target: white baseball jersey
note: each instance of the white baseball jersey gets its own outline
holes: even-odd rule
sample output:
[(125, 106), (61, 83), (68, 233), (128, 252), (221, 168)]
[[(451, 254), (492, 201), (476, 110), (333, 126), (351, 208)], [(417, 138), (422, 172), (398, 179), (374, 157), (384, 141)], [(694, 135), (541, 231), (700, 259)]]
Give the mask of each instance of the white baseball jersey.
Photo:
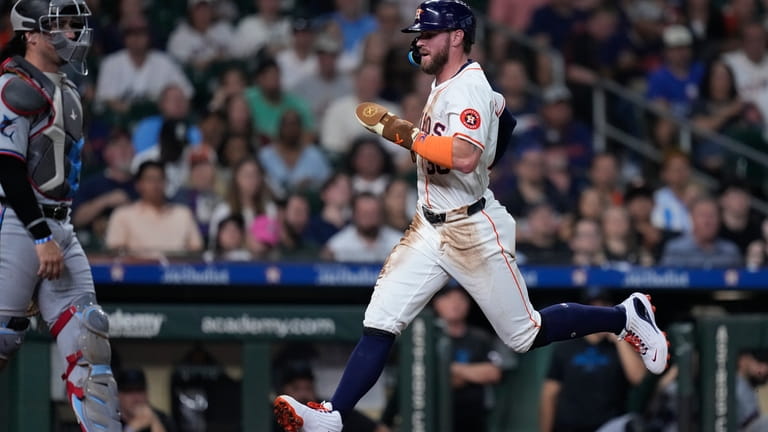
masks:
[[(489, 191), (489, 166), (494, 159), (499, 119), (504, 107), (503, 97), (492, 90), (479, 64), (472, 62), (465, 65), (453, 78), (433, 87), (423, 114), (421, 130), (433, 135), (457, 136), (483, 150), (476, 170), (466, 174), (439, 166), (421, 157), (417, 158), (419, 206), (411, 225), (385, 262), (365, 314), (364, 326), (399, 334), (428, 303), (434, 294), (453, 278), (464, 287), (477, 303), (503, 342), (516, 351), (523, 352), (530, 348), (540, 328), (541, 316), (530, 303), (526, 286), (515, 262), (515, 220)], [(445, 221), (431, 224), (422, 212), (422, 205), (434, 213), (446, 213)], [(468, 213), (468, 206), (478, 201), (482, 196), (486, 202), (480, 211)]]
[(434, 84), (423, 112), (420, 129), (427, 134), (443, 136), (456, 136), (478, 147), (483, 152), (480, 161), (475, 171), (467, 174), (441, 167), (419, 156), (417, 161), (419, 204), (435, 210), (449, 210), (473, 203), (485, 194), (489, 181), (490, 165), (494, 159), (499, 122), (499, 116), (504, 108), (504, 97), (493, 91), (478, 63), (472, 62), (467, 64), (452, 78), (436, 86)]

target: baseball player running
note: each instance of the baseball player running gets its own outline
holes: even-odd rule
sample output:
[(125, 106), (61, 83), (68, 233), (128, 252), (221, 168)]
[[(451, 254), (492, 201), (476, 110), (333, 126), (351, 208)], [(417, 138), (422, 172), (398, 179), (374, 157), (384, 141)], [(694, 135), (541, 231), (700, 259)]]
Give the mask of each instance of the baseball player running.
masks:
[(10, 18), (15, 34), (4, 55), (16, 54), (3, 62), (0, 86), (0, 370), (23, 343), (29, 324), (30, 304), (35, 303), (57, 344), (59, 352), (67, 366), (63, 374), (68, 398), (83, 432), (120, 431), (116, 385), (110, 369), (110, 346), (108, 340), (108, 318), (96, 301), (89, 263), (74, 233), (69, 218), (69, 203), (78, 186), (83, 142), (83, 112), (76, 88), (59, 69), (68, 62), (79, 73), (86, 74), (85, 58), (90, 45), (91, 33), (87, 20), (90, 12), (84, 0), (18, 0), (12, 8)]
[(425, 306), (433, 295), (452, 277), (470, 293), (504, 343), (519, 353), (557, 341), (581, 337), (591, 333), (611, 331), (636, 347), (649, 371), (660, 375), (667, 365), (667, 340), (655, 323), (653, 307), (645, 295), (634, 293), (618, 306), (602, 307), (563, 303), (536, 311), (530, 303), (526, 287), (515, 261), (515, 220), (488, 190), (489, 168), (494, 159), (504, 103), (503, 97), (491, 89), (480, 65), (468, 58), (475, 34), (476, 19), (467, 4), (459, 1), (432, 0), (419, 4), (413, 25), (402, 31), (418, 33), (410, 55), (424, 72), (436, 76), (418, 128), (374, 103), (361, 103), (355, 113), (366, 128), (415, 153), (418, 173), (419, 210), (401, 241), (393, 250), (384, 264), (365, 314), (363, 333), (349, 360), (337, 389), (330, 402), (305, 405), (288, 396), (278, 396), (274, 403), (277, 420), (286, 431), (341, 432), (344, 417), (378, 380), (395, 339)]

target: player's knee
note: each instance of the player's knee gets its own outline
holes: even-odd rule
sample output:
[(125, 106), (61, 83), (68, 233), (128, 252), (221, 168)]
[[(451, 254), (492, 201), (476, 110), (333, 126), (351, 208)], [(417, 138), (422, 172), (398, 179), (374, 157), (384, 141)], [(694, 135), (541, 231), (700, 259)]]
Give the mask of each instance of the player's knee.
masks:
[(84, 360), (91, 364), (109, 364), (111, 360), (111, 348), (108, 340), (109, 328), (109, 323), (107, 314), (97, 305), (92, 305), (85, 308), (82, 313), (81, 322), (85, 330), (80, 338), (81, 348)]
[(8, 362), (11, 357), (19, 350), (23, 342), (30, 323), (29, 319), (25, 317), (0, 317), (0, 370), (2, 370)]

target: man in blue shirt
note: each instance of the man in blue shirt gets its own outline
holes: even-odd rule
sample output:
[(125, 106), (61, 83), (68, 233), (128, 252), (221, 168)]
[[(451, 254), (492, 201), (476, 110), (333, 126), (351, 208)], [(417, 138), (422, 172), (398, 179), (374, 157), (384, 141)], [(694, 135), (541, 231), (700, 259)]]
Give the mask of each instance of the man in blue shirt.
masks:
[(698, 98), (698, 89), (704, 70), (703, 65), (694, 59), (692, 48), (693, 39), (689, 30), (683, 25), (671, 25), (664, 30), (663, 39), (665, 48), (664, 55), (665, 60), (664, 64), (649, 75), (648, 82), (647, 98), (652, 102), (656, 102), (669, 109), (672, 114), (682, 117), (687, 117), (690, 113), (693, 102)]

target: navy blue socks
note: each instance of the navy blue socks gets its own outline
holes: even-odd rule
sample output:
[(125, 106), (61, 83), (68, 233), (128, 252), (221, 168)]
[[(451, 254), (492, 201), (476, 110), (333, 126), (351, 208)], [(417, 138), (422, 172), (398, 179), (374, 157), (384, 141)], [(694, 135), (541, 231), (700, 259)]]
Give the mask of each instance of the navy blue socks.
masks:
[(391, 333), (380, 330), (365, 328), (362, 336), (350, 357), (336, 391), (331, 400), (334, 410), (339, 411), (342, 415), (352, 410), (357, 403), (374, 385), (382, 373), (391, 348), (395, 340), (395, 335)]
[(532, 348), (543, 346), (552, 342), (578, 338), (589, 334), (601, 332), (610, 332), (618, 334), (623, 330), (626, 324), (626, 314), (623, 306), (592, 306), (575, 303), (561, 303), (556, 305), (549, 306), (541, 310), (541, 328), (533, 344)]

